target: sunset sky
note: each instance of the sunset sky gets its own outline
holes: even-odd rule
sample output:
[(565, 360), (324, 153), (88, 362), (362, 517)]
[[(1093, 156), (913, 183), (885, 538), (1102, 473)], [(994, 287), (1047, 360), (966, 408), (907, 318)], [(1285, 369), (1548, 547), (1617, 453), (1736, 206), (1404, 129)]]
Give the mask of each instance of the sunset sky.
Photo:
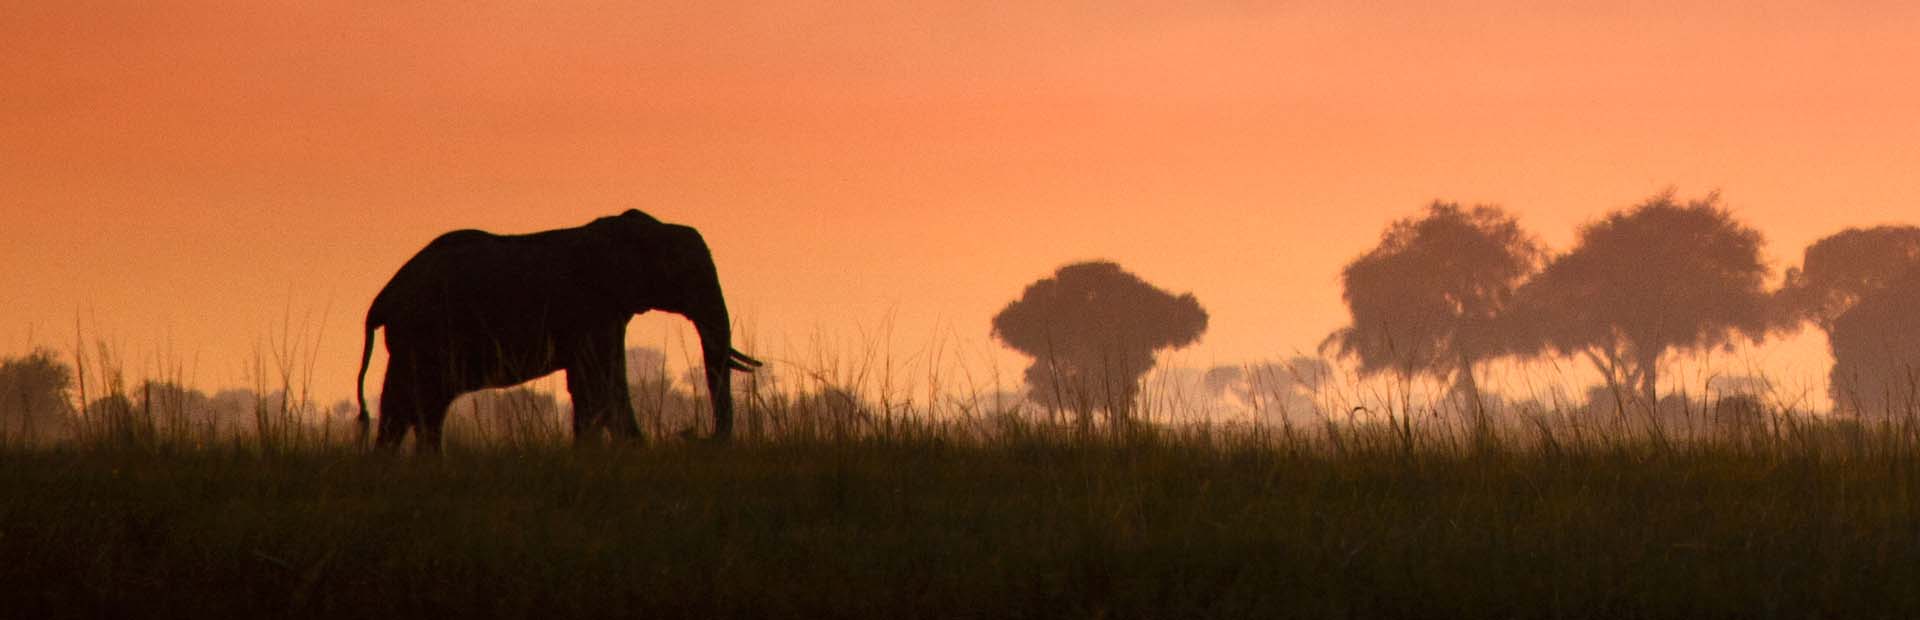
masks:
[[(1777, 278), (1809, 242), (1849, 226), (1915, 221), (1920, 192), (1920, 5), (1904, 2), (1641, 2), (1546, 10), (1537, 3), (1100, 2), (950, 3), (845, 2), (121, 2), (0, 0), (0, 355), (48, 344), (70, 352), (76, 327), (116, 345), (133, 375), (177, 359), (203, 388), (243, 384), (247, 359), (286, 322), (319, 338), (315, 388), (329, 400), (350, 394), (365, 306), (396, 268), (436, 234), (461, 227), (516, 233), (576, 225), (632, 207), (703, 230), (732, 304), (763, 358), (797, 362), (875, 338), (890, 321), (895, 355), (926, 349), (938, 334), (986, 356), (989, 318), (1032, 281), (1075, 259), (1110, 258), (1162, 288), (1195, 294), (1212, 318), (1203, 340), (1180, 356), (1191, 366), (1260, 361), (1309, 350), (1346, 319), (1336, 279), (1342, 264), (1373, 246), (1384, 226), (1436, 199), (1505, 205), (1548, 244), (1564, 250), (1578, 225), (1671, 186), (1686, 198), (1719, 188), (1737, 216), (1764, 233)], [(1806, 339), (1786, 347), (1789, 372), (1824, 373), (1823, 345)], [(637, 321), (632, 342), (669, 346), (679, 322)], [(1017, 378), (1019, 357), (1001, 351), (1005, 374)]]

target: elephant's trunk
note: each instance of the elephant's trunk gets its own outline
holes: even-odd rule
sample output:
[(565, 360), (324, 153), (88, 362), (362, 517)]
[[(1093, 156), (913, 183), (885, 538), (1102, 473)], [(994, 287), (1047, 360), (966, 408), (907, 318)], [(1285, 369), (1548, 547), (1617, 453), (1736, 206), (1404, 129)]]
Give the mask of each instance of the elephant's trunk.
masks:
[(733, 417), (733, 397), (731, 389), (732, 352), (730, 319), (724, 305), (719, 305), (717, 309), (699, 313), (692, 317), (701, 340), (705, 378), (712, 407), (714, 422), (713, 439), (723, 441), (730, 439)]

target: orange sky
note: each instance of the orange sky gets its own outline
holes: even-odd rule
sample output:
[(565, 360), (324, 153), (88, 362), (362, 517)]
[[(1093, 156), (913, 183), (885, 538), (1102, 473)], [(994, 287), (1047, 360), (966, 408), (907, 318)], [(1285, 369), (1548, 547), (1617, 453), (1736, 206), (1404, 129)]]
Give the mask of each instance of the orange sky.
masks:
[[(1738, 215), (1766, 233), (1776, 268), (1793, 263), (1806, 243), (1847, 226), (1911, 220), (1920, 199), (1920, 10), (1909, 2), (1621, 3), (1602, 8), (1538, 9), (1535, 3), (1144, 3), (760, 3), (443, 3), (115, 2), (0, 0), (0, 352), (21, 352), (32, 342), (71, 348), (76, 313), (92, 337), (116, 340), (136, 373), (145, 359), (182, 359), (205, 386), (240, 384), (244, 359), (283, 322), (325, 312), (316, 389), (348, 395), (365, 305), (402, 261), (442, 230), (473, 227), (513, 233), (572, 225), (633, 206), (706, 232), (734, 306), (769, 358), (804, 358), (815, 334), (846, 344), (891, 318), (898, 350), (925, 348), (935, 327), (985, 351), (989, 317), (1030, 282), (1069, 260), (1108, 257), (1169, 290), (1194, 292), (1213, 318), (1191, 364), (1247, 362), (1309, 349), (1345, 319), (1335, 280), (1341, 264), (1374, 244), (1383, 226), (1436, 198), (1507, 205), (1550, 244), (1565, 246), (1577, 224), (1672, 185), (1688, 196), (1719, 187)], [(659, 343), (668, 322), (641, 322), (633, 342)]]

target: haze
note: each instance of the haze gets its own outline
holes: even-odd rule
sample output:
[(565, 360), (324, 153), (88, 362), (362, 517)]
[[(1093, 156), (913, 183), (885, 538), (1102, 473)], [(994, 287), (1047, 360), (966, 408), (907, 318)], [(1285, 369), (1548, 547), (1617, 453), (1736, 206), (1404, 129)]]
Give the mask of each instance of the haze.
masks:
[[(1847, 227), (1912, 221), (1920, 162), (1920, 88), (1911, 70), (1920, 53), (1920, 10), (1908, 3), (1620, 3), (1598, 8), (1542, 9), (1531, 3), (1215, 4), (1203, 8), (1096, 2), (980, 7), (970, 3), (675, 3), (519, 5), (9, 2), (0, 8), (0, 351), (72, 346), (74, 325), (126, 347), (133, 368), (170, 355), (193, 365), (197, 384), (239, 384), (248, 356), (288, 322), (319, 337), (316, 391), (331, 398), (349, 394), (365, 306), (401, 262), (442, 231), (465, 227), (517, 233), (575, 225), (632, 207), (701, 229), (712, 246), (731, 302), (762, 358), (799, 361), (821, 348), (856, 348), (891, 324), (891, 346), (906, 353), (943, 337), (1000, 359), (1011, 383), (1021, 359), (987, 340), (990, 317), (1031, 282), (1074, 260), (1108, 259), (1171, 291), (1192, 292), (1212, 316), (1190, 366), (1275, 359), (1310, 350), (1347, 319), (1337, 285), (1341, 265), (1374, 245), (1383, 227), (1436, 199), (1503, 205), (1554, 249), (1565, 249), (1578, 225), (1673, 185), (1688, 196), (1719, 188), (1735, 215), (1764, 233), (1776, 279), (1809, 242)], [(1762, 355), (1815, 381), (1827, 366), (1823, 341), (1799, 339)], [(678, 320), (635, 328), (632, 342), (674, 348)]]

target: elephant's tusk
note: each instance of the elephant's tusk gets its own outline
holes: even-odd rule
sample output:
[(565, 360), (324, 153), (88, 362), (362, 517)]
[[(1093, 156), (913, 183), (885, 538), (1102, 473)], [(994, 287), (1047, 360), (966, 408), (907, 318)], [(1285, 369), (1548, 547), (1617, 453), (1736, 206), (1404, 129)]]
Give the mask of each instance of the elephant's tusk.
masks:
[(740, 370), (750, 370), (751, 368), (763, 366), (762, 362), (744, 354), (735, 349), (730, 349), (730, 356), (729, 365), (734, 368)]

